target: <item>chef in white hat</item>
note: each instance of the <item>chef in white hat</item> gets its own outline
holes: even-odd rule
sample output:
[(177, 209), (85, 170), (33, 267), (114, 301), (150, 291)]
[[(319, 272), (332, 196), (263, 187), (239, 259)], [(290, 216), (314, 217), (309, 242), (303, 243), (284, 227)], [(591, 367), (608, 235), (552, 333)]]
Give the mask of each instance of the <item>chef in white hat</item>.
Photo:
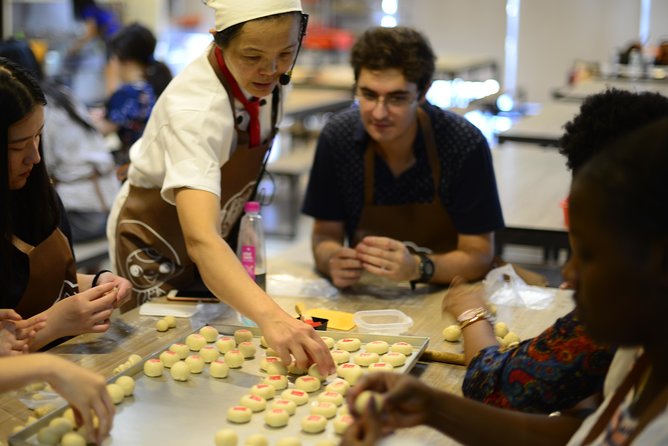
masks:
[(283, 86), (287, 84), (306, 28), (307, 15), (303, 14), (300, 0), (206, 0), (215, 13), (214, 42), (196, 59), (174, 78), (156, 103), (143, 135), (131, 148), (128, 178), (116, 200), (110, 216), (107, 232), (114, 269), (133, 283), (134, 305), (175, 290), (185, 296), (205, 291), (224, 301), (259, 325), (269, 344), (288, 362), (293, 355), (300, 369), (315, 361), (324, 372), (333, 371), (334, 365), (327, 348), (312, 328), (286, 314), (252, 279), (235, 256), (235, 231), (245, 203), (253, 197), (282, 114)]

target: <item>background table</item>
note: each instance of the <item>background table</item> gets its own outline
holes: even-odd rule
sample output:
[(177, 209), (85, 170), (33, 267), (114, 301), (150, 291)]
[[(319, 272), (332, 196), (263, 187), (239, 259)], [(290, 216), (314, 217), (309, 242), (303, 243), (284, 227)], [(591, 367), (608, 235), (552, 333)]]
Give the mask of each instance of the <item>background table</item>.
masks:
[(531, 115), (521, 118), (509, 129), (498, 134), (497, 139), (500, 144), (509, 141), (537, 144), (556, 147), (564, 131), (563, 126), (577, 114), (579, 113), (580, 103), (562, 102), (552, 102), (547, 104), (543, 105), (539, 113), (535, 115)]
[(616, 79), (613, 80), (596, 79), (579, 83), (573, 86), (567, 86), (557, 89), (553, 92), (553, 96), (564, 101), (581, 102), (588, 96), (594, 94), (603, 92), (609, 88), (613, 88), (632, 91), (633, 92), (656, 92), (668, 97), (668, 81), (644, 80)]

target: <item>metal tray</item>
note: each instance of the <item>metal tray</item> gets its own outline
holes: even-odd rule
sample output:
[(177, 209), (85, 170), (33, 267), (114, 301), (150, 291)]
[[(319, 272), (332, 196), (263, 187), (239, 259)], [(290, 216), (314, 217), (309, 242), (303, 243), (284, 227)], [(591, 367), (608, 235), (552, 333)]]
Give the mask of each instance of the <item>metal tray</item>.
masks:
[[(114, 382), (119, 376), (126, 375), (135, 377), (136, 385), (134, 395), (126, 398), (117, 407), (111, 436), (104, 441), (103, 445), (141, 446), (156, 445), (208, 445), (213, 443), (215, 433), (221, 429), (228, 428), (237, 431), (240, 445), (252, 434), (260, 433), (266, 435), (272, 445), (283, 437), (298, 437), (304, 446), (314, 444), (325, 438), (337, 439), (332, 420), (328, 421), (327, 429), (319, 434), (308, 434), (301, 431), (300, 420), (310, 413), (310, 404), (322, 390), (310, 394), (309, 404), (299, 406), (286, 427), (272, 428), (264, 424), (264, 412), (255, 413), (249, 423), (237, 424), (226, 421), (227, 408), (237, 404), (240, 398), (266, 374), (258, 368), (266, 350), (260, 346), (259, 338), (261, 334), (259, 328), (231, 325), (214, 325), (222, 335), (232, 335), (236, 329), (245, 328), (253, 333), (257, 352), (254, 358), (247, 359), (241, 369), (231, 369), (227, 379), (210, 378), (207, 365), (201, 374), (192, 374), (188, 382), (177, 382), (172, 379), (167, 368), (159, 378), (146, 377), (143, 372), (143, 361), (156, 357), (174, 342), (184, 342), (185, 337), (177, 339), (122, 373), (112, 377), (107, 381)], [(362, 333), (318, 331), (318, 335), (331, 337), (336, 340), (347, 337), (358, 337), (363, 344), (375, 340), (384, 340), (391, 344), (402, 340), (413, 345), (413, 354), (407, 357), (406, 365), (393, 369), (399, 373), (408, 373), (427, 346), (429, 339), (425, 337), (383, 335)], [(61, 416), (66, 405), (50, 413), (9, 438), (9, 445), (37, 445), (37, 432), (54, 418)], [(289, 388), (294, 388), (294, 376), (288, 376)]]

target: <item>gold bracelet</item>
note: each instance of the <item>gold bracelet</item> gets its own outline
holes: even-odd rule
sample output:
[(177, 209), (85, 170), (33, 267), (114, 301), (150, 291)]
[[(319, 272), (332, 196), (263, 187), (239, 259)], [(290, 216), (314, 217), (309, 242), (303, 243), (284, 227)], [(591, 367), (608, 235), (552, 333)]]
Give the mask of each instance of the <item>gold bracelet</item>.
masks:
[(488, 320), (488, 318), (485, 312), (481, 313), (480, 313), (464, 322), (460, 325), (460, 329), (463, 329), (476, 322), (484, 320)]

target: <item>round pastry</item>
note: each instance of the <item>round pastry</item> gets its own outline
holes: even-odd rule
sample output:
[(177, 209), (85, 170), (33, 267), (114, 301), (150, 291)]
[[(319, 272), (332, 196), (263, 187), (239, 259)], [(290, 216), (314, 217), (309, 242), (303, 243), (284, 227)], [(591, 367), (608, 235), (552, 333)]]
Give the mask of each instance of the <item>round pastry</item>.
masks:
[(319, 390), (321, 386), (321, 382), (319, 379), (312, 376), (300, 376), (295, 380), (295, 384), (298, 389), (311, 393)]
[(175, 381), (187, 381), (190, 376), (190, 367), (185, 361), (181, 360), (172, 365), (171, 370), (170, 368), (170, 373), (172, 377)]
[(338, 366), (337, 371), (338, 376), (346, 380), (349, 384), (354, 385), (361, 376), (363, 372), (360, 366), (356, 364), (349, 363), (345, 363)]
[(249, 408), (241, 405), (237, 405), (229, 408), (227, 414), (227, 418), (230, 422), (237, 423), (246, 423), (250, 421), (253, 411)]
[(366, 344), (365, 349), (367, 352), (380, 354), (379, 355), (387, 353), (389, 349), (389, 344), (385, 341), (379, 340), (375, 340), (377, 341), (372, 341)]
[(348, 414), (340, 415), (333, 422), (335, 433), (340, 435), (351, 425), (354, 420), (352, 416)]
[(202, 348), (199, 352), (199, 353), (202, 357), (206, 363), (210, 363), (216, 360), (220, 357), (220, 354), (218, 350), (215, 346), (211, 346), (207, 345)]
[(393, 344), (390, 348), (390, 351), (404, 354), (405, 356), (409, 356), (412, 354), (413, 350), (413, 346), (410, 344), (406, 342), (400, 341), (402, 342), (397, 342)]
[(240, 401), (240, 405), (250, 408), (254, 412), (259, 412), (265, 409), (267, 404), (264, 398), (256, 395), (250, 394), (246, 394), (241, 397)]
[(315, 414), (322, 415), (327, 418), (332, 418), (336, 415), (337, 411), (337, 405), (331, 402), (325, 401), (326, 402), (318, 401), (311, 404), (311, 414)]
[(133, 394), (135, 386), (135, 381), (132, 377), (128, 376), (121, 376), (114, 382), (123, 388), (124, 394), (126, 396), (130, 396)]
[(276, 362), (272, 362), (267, 364), (266, 370), (265, 370), (267, 374), (272, 375), (287, 375), (288, 371), (288, 370), (285, 366), (282, 361), (278, 361)]
[[(263, 358), (262, 358), (260, 362), (260, 369), (264, 371), (267, 371), (268, 365), (278, 363), (282, 364), (282, 360), (280, 358), (272, 356), (268, 356)], [(271, 373), (274, 374), (282, 374), (280, 373)]]
[(197, 374), (202, 372), (204, 368), (205, 362), (201, 355), (190, 355), (185, 359), (185, 363), (189, 366), (190, 373)]
[(234, 338), (237, 344), (238, 344), (245, 341), (250, 341), (253, 339), (253, 335), (251, 331), (247, 329), (239, 329), (234, 332)]
[(321, 336), (321, 339), (330, 350), (334, 348), (335, 344), (335, 340), (333, 338), (326, 336)]
[(346, 380), (341, 378), (337, 378), (327, 385), (325, 389), (327, 391), (333, 391), (345, 396), (345, 395), (350, 387), (350, 384)]
[(406, 357), (402, 353), (394, 352), (388, 352), (380, 358), (380, 361), (390, 364), (394, 367), (399, 367), (405, 365)]
[(205, 346), (207, 342), (205, 337), (198, 333), (194, 333), (186, 336), (186, 344), (191, 351), (198, 351), (204, 346)]
[(372, 364), (378, 362), (379, 356), (377, 353), (361, 352), (353, 355), (353, 362), (358, 365), (365, 367), (367, 367)]
[(260, 346), (264, 348), (268, 348), (268, 343), (267, 345), (266, 338), (263, 336), (261, 336), (260, 339)]
[(60, 434), (55, 429), (45, 426), (38, 431), (37, 440), (38, 438), (38, 444), (55, 445), (59, 444), (60, 438)]
[(153, 358), (155, 359), (150, 359), (145, 362), (143, 368), (145, 375), (151, 377), (157, 377), (161, 376), (163, 372), (164, 366), (161, 360)]
[(210, 364), (209, 371), (210, 376), (214, 378), (226, 378), (229, 372), (229, 368), (227, 364), (222, 360), (215, 360)]
[(281, 438), (276, 444), (276, 446), (302, 446), (301, 440), (295, 437), (284, 437), (286, 438)]
[(279, 357), (278, 353), (272, 348), (271, 347), (267, 347), (265, 352), (265, 356), (272, 356)]
[(236, 343), (234, 339), (230, 337), (222, 337), (217, 340), (215, 344), (219, 351), (224, 354), (225, 353), (233, 349), (235, 349), (236, 345)]
[(175, 316), (169, 315), (162, 318), (168, 323), (168, 327), (171, 328), (175, 328), (176, 326), (176, 320)]
[(461, 335), (461, 329), (459, 325), (454, 324), (447, 327), (443, 329), (442, 334), (445, 341), (452, 342), (459, 342)]
[(166, 350), (161, 353), (159, 357), (165, 367), (170, 368), (174, 365), (173, 364), (180, 360), (179, 356), (178, 354), (174, 352), (169, 350)]
[(64, 417), (58, 417), (53, 419), (52, 419), (48, 426), (53, 429), (57, 431), (61, 436), (68, 432), (73, 431), (75, 424), (71, 421)]
[(503, 338), (508, 334), (509, 330), (506, 323), (500, 321), (494, 324), (494, 330), (495, 336), (497, 336), (501, 338)]
[(295, 362), (293, 362), (287, 367), (287, 371), (289, 374), (299, 376), (307, 374), (307, 370), (302, 369), (297, 366)]
[(77, 432), (67, 432), (62, 436), (60, 444), (62, 446), (86, 446), (87, 443), (85, 438), (81, 434)]
[(238, 351), (239, 349), (245, 358), (253, 358), (256, 352), (256, 348), (254, 344), (250, 341), (244, 341), (240, 343), (239, 343), (237, 347)]
[(326, 376), (323, 376), (318, 369), (316, 362), (309, 367), (308, 371), (308, 375), (316, 378), (320, 380), (321, 382), (326, 380)]
[(350, 357), (350, 353), (344, 350), (336, 349), (331, 351), (331, 354), (333, 359), (336, 364), (341, 364), (349, 361)]
[(339, 407), (344, 401), (343, 396), (344, 395), (332, 390), (322, 392), (318, 395), (317, 400), (321, 402), (330, 402)]
[(168, 330), (169, 329), (169, 325), (168, 322), (163, 319), (161, 319), (157, 321), (155, 325), (157, 331), (160, 332), (164, 332)]
[(217, 329), (215, 327), (209, 326), (204, 326), (199, 330), (199, 334), (201, 334), (209, 344), (216, 341), (218, 337), (219, 333)]
[(317, 433), (321, 432), (325, 430), (327, 424), (327, 420), (324, 416), (315, 414), (316, 415), (309, 415), (302, 419), (301, 423), (301, 427), (304, 432), (309, 433)]
[(123, 400), (125, 395), (123, 387), (117, 384), (107, 384), (107, 390), (114, 404), (120, 404)]
[(250, 392), (251, 394), (259, 396), (267, 400), (274, 398), (276, 392), (276, 388), (269, 384), (260, 383), (262, 384), (257, 384), (251, 387)]
[(288, 388), (288, 381), (286, 375), (268, 375), (263, 379), (263, 383), (268, 384), (272, 386), (277, 390), (282, 390)]
[(503, 339), (504, 344), (508, 346), (509, 345), (513, 343), (518, 342), (520, 341), (520, 337), (514, 332), (511, 331), (506, 334)]
[(358, 338), (344, 338), (339, 340), (336, 344), (337, 349), (344, 350), (350, 352), (356, 351), (360, 349), (361, 343)]
[(369, 405), (369, 399), (374, 397), (375, 403), (375, 409), (378, 413), (382, 407), (383, 401), (383, 396), (379, 393), (367, 390), (364, 390), (357, 396), (354, 402), (355, 411), (359, 414), (363, 413)]
[(309, 398), (307, 393), (301, 390), (297, 389), (285, 389), (281, 394), (281, 398), (290, 400), (295, 402), (299, 406), (307, 403)]
[(368, 368), (368, 372), (376, 372), (380, 371), (387, 372), (391, 372), (394, 368), (391, 364), (383, 362), (376, 362), (378, 363), (371, 364)]
[(282, 408), (273, 408), (268, 411), (265, 415), (265, 422), (268, 426), (275, 427), (282, 427), (287, 425), (289, 420), (290, 416), (286, 410)]
[(142, 357), (137, 354), (130, 354), (127, 361), (128, 362), (132, 365), (134, 365), (139, 363), (142, 361)]
[(268, 446), (268, 440), (266, 436), (262, 434), (252, 434), (245, 440), (244, 445), (245, 446)]
[(339, 408), (338, 413), (339, 415), (350, 414), (350, 409), (348, 405), (346, 404), (344, 404)]
[(214, 437), (215, 446), (237, 446), (238, 439), (238, 435), (234, 430), (230, 429), (224, 429), (217, 431)]
[(169, 348), (169, 350), (175, 352), (179, 357), (179, 359), (185, 359), (188, 355), (190, 351), (189, 347), (184, 343), (173, 343)]
[(279, 398), (274, 400), (271, 406), (272, 409), (276, 408), (280, 408), (285, 410), (290, 416), (294, 415), (297, 406), (294, 400), (287, 399), (283, 398)]
[(231, 368), (238, 368), (242, 367), (244, 360), (243, 354), (238, 350), (234, 349), (229, 351), (224, 354), (224, 360), (227, 365)]

